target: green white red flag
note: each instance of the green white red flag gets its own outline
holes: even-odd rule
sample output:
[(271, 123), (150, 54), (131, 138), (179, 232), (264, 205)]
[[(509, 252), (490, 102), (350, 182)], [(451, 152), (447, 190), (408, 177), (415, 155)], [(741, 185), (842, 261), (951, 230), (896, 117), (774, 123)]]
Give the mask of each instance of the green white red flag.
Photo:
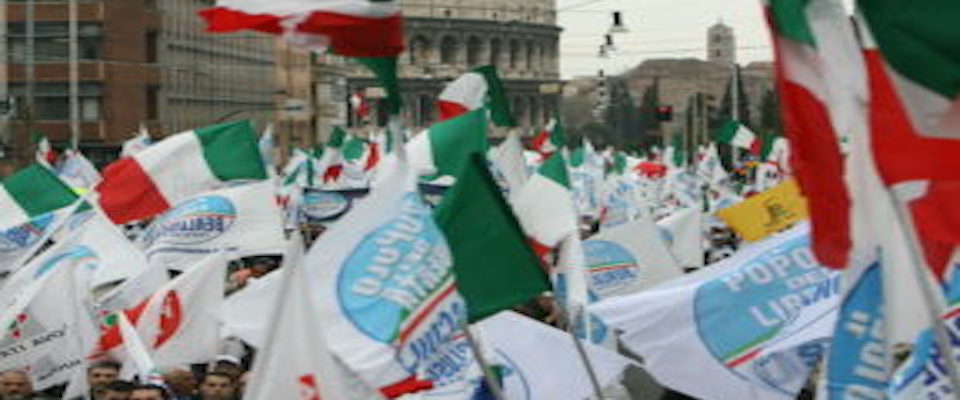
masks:
[(10, 228), (24, 224), (42, 215), (68, 206), (77, 200), (78, 196), (48, 168), (38, 165), (33, 165), (19, 171), (3, 180), (0, 184), (0, 228)]
[(172, 136), (130, 157), (121, 159), (110, 165), (103, 171), (103, 181), (96, 186), (100, 204), (106, 214), (117, 224), (148, 218), (168, 210), (177, 203), (197, 194), (224, 187), (230, 182), (244, 180), (262, 180), (268, 178), (258, 147), (257, 135), (248, 121), (243, 121), (216, 125)]
[(450, 119), (485, 106), (490, 110), (493, 122), (499, 126), (515, 126), (503, 85), (494, 66), (483, 66), (466, 73), (447, 85), (445, 89), (439, 94), (438, 107), (441, 121)]

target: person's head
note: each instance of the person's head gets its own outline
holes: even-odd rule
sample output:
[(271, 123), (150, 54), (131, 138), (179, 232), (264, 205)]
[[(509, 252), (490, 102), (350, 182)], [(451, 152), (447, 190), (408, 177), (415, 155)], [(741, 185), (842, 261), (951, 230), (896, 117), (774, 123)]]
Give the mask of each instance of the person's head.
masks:
[(102, 390), (106, 385), (118, 379), (120, 368), (120, 364), (114, 361), (105, 360), (94, 363), (87, 368), (87, 380), (91, 390), (98, 391)]
[(155, 385), (141, 385), (134, 388), (130, 396), (129, 400), (168, 400), (169, 396), (163, 387)]
[(98, 400), (129, 400), (131, 396), (132, 392), (136, 385), (130, 382), (122, 380), (116, 380), (105, 385), (101, 394)]
[(238, 382), (238, 394), (244, 394), (248, 383), (250, 381), (251, 373), (250, 371), (246, 371), (239, 377)]
[(212, 372), (217, 372), (230, 375), (235, 382), (244, 371), (241, 360), (235, 356), (227, 355), (218, 355), (215, 359), (212, 365), (209, 369)]
[(19, 370), (8, 370), (0, 374), (0, 398), (13, 400), (29, 398), (32, 394), (33, 390), (29, 377), (26, 372)]
[(236, 391), (236, 385), (233, 375), (221, 372), (213, 371), (206, 374), (200, 386), (200, 398), (204, 400), (231, 400), (235, 397)]
[(163, 379), (175, 396), (192, 396), (196, 394), (198, 382), (193, 373), (189, 370), (180, 368), (172, 370), (163, 375)]

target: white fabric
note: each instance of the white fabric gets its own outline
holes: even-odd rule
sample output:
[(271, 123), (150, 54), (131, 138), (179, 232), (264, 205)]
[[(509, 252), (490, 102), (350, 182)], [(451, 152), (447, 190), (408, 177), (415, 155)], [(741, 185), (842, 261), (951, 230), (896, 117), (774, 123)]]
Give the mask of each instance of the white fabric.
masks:
[(65, 153), (65, 158), (58, 169), (58, 175), (69, 187), (90, 189), (97, 185), (102, 179), (102, 177), (94, 165), (79, 151), (67, 150)]
[(400, 12), (400, 6), (398, 2), (372, 2), (363, 0), (274, 0), (266, 2), (259, 0), (217, 0), (216, 5), (243, 11), (250, 14), (270, 14), (280, 16), (300, 15), (313, 12), (326, 11), (350, 15), (377, 18), (387, 17)]
[[(817, 320), (833, 318), (840, 301), (841, 281), (838, 273), (817, 266), (809, 248), (809, 228), (804, 225), (745, 249), (733, 257), (702, 271), (631, 296), (613, 298), (588, 308), (613, 328), (622, 330), (621, 343), (644, 359), (646, 368), (662, 385), (704, 400), (741, 399), (793, 399), (804, 383), (812, 365), (802, 358), (812, 349), (821, 348), (822, 342), (832, 335), (832, 326), (826, 323), (809, 325)], [(805, 345), (768, 355), (763, 351), (789, 341)]]
[(643, 218), (606, 230), (588, 238), (584, 243), (590, 276), (591, 292), (600, 299), (630, 294), (682, 275), (682, 271), (667, 248), (657, 227), (647, 218)]
[(695, 268), (704, 266), (704, 257), (701, 228), (702, 214), (697, 208), (685, 208), (677, 211), (656, 224), (663, 229), (663, 234), (675, 259), (680, 266), (685, 268), (689, 267)]
[(532, 176), (516, 195), (512, 197), (512, 207), (522, 228), (527, 235), (545, 246), (554, 247), (563, 239), (578, 232), (578, 220), (573, 201), (571, 191), (558, 183), (538, 173)]
[(429, 399), (459, 399), (475, 390), (480, 372), (460, 330), (458, 321), (465, 317), (465, 304), (455, 289), (449, 270), (452, 265), (451, 255), (443, 237), (417, 192), (415, 175), (400, 158), (381, 175), (370, 195), (320, 237), (306, 257), (305, 266), (313, 301), (321, 307), (317, 318), (325, 322), (322, 328), (333, 353), (371, 388), (383, 388), (413, 377), (435, 381), (436, 387), (422, 396)]
[(88, 290), (93, 290), (104, 284), (120, 281), (140, 274), (147, 269), (146, 258), (105, 216), (98, 212), (87, 212), (73, 232), (11, 275), (0, 289), (0, 306), (8, 304), (15, 295), (25, 286), (50, 270), (71, 266), (88, 269), (92, 272)]
[(225, 186), (214, 174), (208, 165), (203, 154), (203, 148), (198, 136), (193, 131), (173, 135), (132, 156), (143, 170), (147, 174), (167, 203), (172, 205), (198, 193)]
[[(506, 398), (512, 400), (582, 400), (593, 395), (593, 388), (582, 361), (570, 335), (557, 329), (511, 311), (504, 311), (475, 325), (479, 336), (494, 354), (494, 363), (504, 367), (503, 384)], [(599, 382), (604, 387), (616, 381), (627, 367), (634, 364), (632, 361), (610, 350), (582, 341), (591, 364), (597, 374)]]
[(474, 110), (483, 106), (486, 99), (488, 88), (488, 84), (484, 75), (476, 72), (467, 72), (448, 84), (438, 97), (438, 101), (458, 104), (468, 110)]
[(227, 258), (222, 252), (208, 256), (191, 268), (168, 283), (149, 298), (142, 314), (136, 322), (136, 327), (141, 340), (149, 346), (155, 363), (158, 368), (173, 367), (181, 365), (207, 362), (216, 356), (220, 340), (219, 333), (225, 284)]
[(282, 227), (283, 219), (278, 205), (273, 182), (267, 180), (204, 193), (185, 200), (154, 220), (140, 237), (137, 244), (143, 249), (151, 265), (162, 266), (169, 269), (179, 270), (201, 259), (207, 254), (227, 249), (235, 256), (240, 257), (262, 254), (281, 254), (286, 242)]
[(414, 172), (421, 176), (430, 176), (437, 173), (437, 168), (435, 162), (430, 130), (425, 130), (411, 139), (405, 146), (409, 163)]
[(0, 186), (0, 229), (5, 229), (15, 227), (21, 225), (30, 221), (30, 217), (24, 209), (19, 204), (1, 184)]
[(275, 273), (268, 276), (278, 283), (274, 295), (262, 303), (269, 304), (268, 312), (256, 316), (269, 325), (266, 337), (257, 347), (261, 349), (253, 367), (253, 378), (248, 384), (244, 400), (291, 399), (301, 398), (308, 399), (379, 399), (379, 395), (369, 390), (359, 396), (347, 386), (349, 378), (335, 360), (325, 339), (317, 315), (319, 310), (308, 290), (307, 278), (304, 273), (302, 237), (295, 234), (286, 253), (284, 274)]
[(520, 132), (516, 130), (512, 130), (509, 134), (506, 140), (499, 145), (489, 150), (488, 157), (493, 165), (493, 169), (500, 175), (494, 175), (503, 180), (510, 195), (515, 194), (525, 184), (529, 177), (523, 152), (524, 152), (523, 145), (520, 138)]

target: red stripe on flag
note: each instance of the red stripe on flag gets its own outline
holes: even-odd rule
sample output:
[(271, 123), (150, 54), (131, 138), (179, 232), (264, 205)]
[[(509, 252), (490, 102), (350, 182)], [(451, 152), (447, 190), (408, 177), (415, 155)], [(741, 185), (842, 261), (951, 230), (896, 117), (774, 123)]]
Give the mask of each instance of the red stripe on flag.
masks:
[(234, 32), (242, 30), (254, 30), (277, 35), (284, 33), (280, 22), (281, 18), (277, 16), (268, 14), (249, 14), (237, 11), (224, 7), (216, 7), (200, 10), (199, 15), (207, 21), (207, 32), (223, 33)]
[(441, 100), (437, 104), (439, 115), (440, 121), (451, 119), (464, 114), (470, 111), (469, 109), (462, 105), (458, 103)]
[(334, 182), (338, 180), (342, 173), (343, 169), (343, 164), (337, 164), (331, 166), (326, 169), (323, 175), (323, 181), (326, 183)]
[(412, 376), (402, 381), (380, 389), (381, 394), (390, 399), (396, 398), (408, 394), (415, 393), (420, 391), (432, 389), (434, 385), (432, 381), (417, 380), (415, 376)]
[(782, 49), (778, 40), (774, 40), (777, 57), (777, 81), (783, 106), (784, 129), (794, 149), (790, 161), (799, 185), (808, 201), (811, 216), (812, 236), (812, 247), (817, 259), (822, 265), (833, 268), (846, 268), (852, 244), (850, 233), (850, 212), (852, 204), (844, 180), (844, 161), (839, 146), (839, 140), (833, 129), (827, 108), (808, 88), (787, 80), (784, 74)]
[(365, 167), (364, 166), (365, 171), (369, 171), (375, 168), (378, 164), (380, 160), (380, 145), (375, 142), (370, 142), (368, 148), (369, 153)]
[(107, 216), (115, 223), (120, 224), (143, 219), (159, 214), (171, 207), (150, 177), (142, 168), (135, 158), (130, 157), (116, 161), (108, 166), (103, 173), (103, 180), (97, 185), (96, 190), (100, 195), (99, 202)]
[[(321, 11), (312, 13), (295, 27), (296, 33), (325, 36), (329, 40), (327, 44), (335, 54), (350, 57), (393, 57), (398, 55), (404, 50), (403, 19), (400, 14), (379, 18), (372, 18)], [(221, 33), (233, 32), (247, 29), (278, 35), (284, 33), (282, 21), (293, 16), (282, 16), (267, 14), (251, 14), (225, 7), (214, 7), (199, 11), (199, 15), (207, 21), (207, 31)]]
[(295, 29), (300, 33), (321, 35), (329, 37), (329, 46), (336, 54), (349, 57), (392, 57), (398, 55), (404, 51), (403, 18), (399, 14), (384, 18), (370, 18), (326, 12), (315, 12)]
[(433, 299), (415, 318), (399, 335), (399, 343), (406, 343), (412, 333), (429, 315), (439, 304), (456, 291), (456, 285), (452, 283)]

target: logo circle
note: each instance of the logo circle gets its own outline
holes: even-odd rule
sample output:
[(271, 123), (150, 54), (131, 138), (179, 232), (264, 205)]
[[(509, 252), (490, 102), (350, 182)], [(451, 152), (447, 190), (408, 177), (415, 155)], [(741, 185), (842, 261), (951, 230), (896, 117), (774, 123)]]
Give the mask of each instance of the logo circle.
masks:
[(599, 298), (605, 298), (620, 293), (625, 289), (642, 281), (645, 277), (637, 261), (628, 250), (616, 243), (602, 240), (588, 240), (583, 242), (583, 247), (587, 262), (591, 288)]
[(170, 210), (151, 225), (145, 235), (145, 240), (148, 246), (158, 243), (178, 245), (189, 245), (205, 242), (221, 236), (231, 228), (237, 217), (236, 208), (228, 198), (216, 195), (195, 198), (187, 201)]
[(36, 218), (29, 223), (8, 229), (0, 233), (0, 253), (6, 253), (18, 251), (26, 248), (36, 243), (54, 220), (53, 214), (46, 214)]
[(336, 218), (342, 215), (348, 211), (351, 205), (350, 200), (342, 194), (334, 192), (329, 192), (312, 190), (304, 191), (301, 208), (302, 212), (309, 218), (319, 220), (327, 220)]

